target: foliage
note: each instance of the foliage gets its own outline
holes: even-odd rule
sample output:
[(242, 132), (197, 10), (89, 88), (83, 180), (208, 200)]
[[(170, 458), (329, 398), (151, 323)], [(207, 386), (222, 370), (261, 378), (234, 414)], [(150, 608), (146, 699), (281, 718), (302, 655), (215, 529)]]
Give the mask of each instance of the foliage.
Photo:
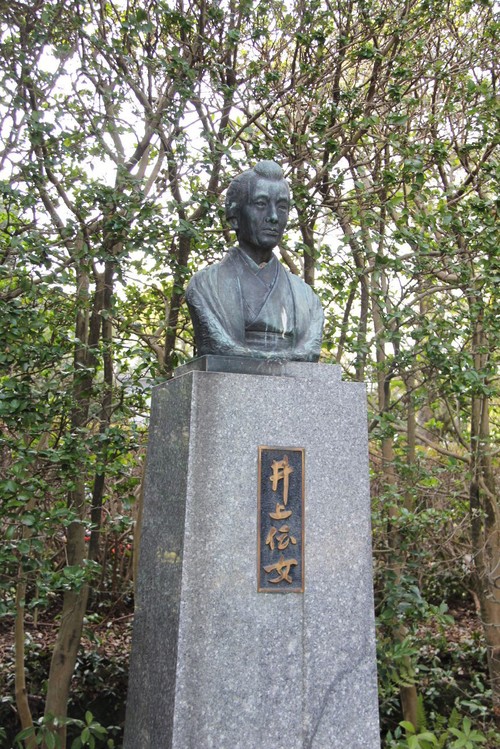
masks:
[[(82, 671), (78, 647), (87, 614), (98, 624), (130, 594), (150, 389), (194, 353), (192, 332), (182, 295), (191, 272), (220, 258), (230, 240), (219, 198), (233, 173), (264, 157), (281, 161), (292, 187), (294, 215), (280, 251), (284, 264), (316, 286), (326, 311), (323, 361), (342, 364), (345, 379), (364, 380), (368, 385), (373, 499), (375, 579), (383, 726), (397, 746), (437, 746), (446, 734), (449, 746), (480, 746), (489, 713), (500, 716), (499, 611), (500, 525), (498, 514), (499, 381), (498, 230), (498, 8), (490, 0), (438, 3), (379, 0), (291, 3), (276, 0), (182, 4), (175, 1), (91, 3), (52, 0), (4, 7), (0, 24), (0, 367), (0, 524), (5, 541), (0, 551), (0, 617), (13, 631), (16, 657), (8, 684), (23, 730), (30, 732), (33, 716), (27, 696), (35, 689), (46, 710), (31, 736), (65, 745), (65, 731), (77, 728), (82, 747), (105, 736), (93, 720), (67, 722), (66, 703), (80, 693), (71, 676)], [(45, 679), (37, 679), (34, 651), (26, 634), (42, 618), (58, 621), (53, 663)], [(453, 628), (450, 613), (471, 605), (473, 595), (484, 628), (459, 645), (446, 637)], [(437, 715), (449, 715), (456, 702), (464, 718), (439, 728)], [(433, 717), (433, 730), (425, 728), (423, 713)], [(62, 653), (67, 669), (56, 666)]]
[[(107, 739), (108, 733), (116, 727), (106, 728), (96, 721), (91, 712), (87, 711), (85, 715), (85, 720), (71, 719), (65, 719), (66, 725), (81, 731), (71, 744), (71, 749), (80, 749), (87, 747), (94, 749), (99, 746), (105, 746), (111, 748), (115, 746), (114, 739)], [(16, 745), (22, 749), (24, 740), (34, 737), (37, 745), (43, 744), (48, 749), (60, 749), (61, 743), (59, 736), (53, 730), (54, 723), (58, 722), (51, 716), (46, 716), (37, 721), (38, 727), (30, 727), (18, 733), (15, 739)]]
[[(401, 722), (393, 737), (389, 736), (388, 749), (431, 749), (435, 747), (441, 748), (448, 747), (452, 749), (477, 749), (488, 744), (489, 739), (497, 741), (500, 735), (488, 731), (489, 737), (482, 732), (474, 729), (468, 716), (461, 720), (459, 713), (454, 711), (450, 717), (449, 723), (436, 733), (426, 730), (418, 732), (412, 724), (406, 721)], [(405, 735), (403, 736), (402, 728)]]

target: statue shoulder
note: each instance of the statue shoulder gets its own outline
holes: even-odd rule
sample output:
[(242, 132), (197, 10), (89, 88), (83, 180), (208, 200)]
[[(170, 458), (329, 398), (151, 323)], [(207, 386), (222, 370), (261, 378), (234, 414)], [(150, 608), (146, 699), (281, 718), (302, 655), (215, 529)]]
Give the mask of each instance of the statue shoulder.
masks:
[(310, 304), (320, 304), (319, 299), (315, 292), (310, 285), (305, 282), (302, 278), (294, 274), (289, 271), (285, 271), (288, 275), (292, 289), (295, 293), (303, 296), (307, 299)]
[(217, 274), (218, 267), (221, 263), (217, 263), (212, 265), (207, 266), (195, 272), (191, 278), (188, 285), (189, 286), (198, 281), (208, 278)]
[(203, 290), (207, 290), (218, 283), (221, 272), (224, 274), (232, 260), (230, 249), (221, 261), (207, 266), (195, 272), (188, 283), (186, 290), (186, 296), (187, 300), (199, 291)]

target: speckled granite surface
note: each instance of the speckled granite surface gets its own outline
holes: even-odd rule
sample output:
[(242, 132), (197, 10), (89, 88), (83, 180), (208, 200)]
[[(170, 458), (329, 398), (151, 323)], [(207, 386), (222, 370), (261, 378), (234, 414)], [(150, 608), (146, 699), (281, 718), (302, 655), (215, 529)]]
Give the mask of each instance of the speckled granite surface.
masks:
[[(292, 374), (275, 376), (192, 370), (154, 389), (145, 489), (145, 504), (124, 749), (379, 749), (373, 613), (365, 389), (361, 384), (340, 382), (339, 367), (301, 363)], [(305, 593), (275, 594), (256, 593), (257, 479), (257, 446), (305, 447)]]

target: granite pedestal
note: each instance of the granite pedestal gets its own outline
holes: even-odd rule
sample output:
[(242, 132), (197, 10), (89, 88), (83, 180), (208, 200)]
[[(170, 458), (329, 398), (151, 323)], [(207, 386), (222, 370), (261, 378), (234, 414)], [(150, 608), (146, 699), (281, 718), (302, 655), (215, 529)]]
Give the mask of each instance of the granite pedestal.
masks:
[[(331, 365), (267, 363), (266, 367), (224, 362), (223, 357), (206, 357), (177, 371), (176, 378), (154, 389), (145, 486), (145, 498), (124, 749), (380, 749), (374, 635), (365, 389), (361, 384), (340, 382), (340, 368)], [(259, 445), (305, 448), (305, 587), (303, 593), (257, 593), (257, 467)], [(213, 371), (233, 366), (237, 372)]]

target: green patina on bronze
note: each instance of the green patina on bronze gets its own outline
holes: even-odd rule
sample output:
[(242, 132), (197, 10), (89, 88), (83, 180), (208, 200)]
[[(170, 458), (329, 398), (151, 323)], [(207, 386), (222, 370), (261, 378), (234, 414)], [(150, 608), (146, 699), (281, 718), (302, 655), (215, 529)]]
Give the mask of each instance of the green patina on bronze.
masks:
[(299, 277), (288, 272), (278, 261), (272, 251), (281, 241), (287, 223), (290, 205), (289, 189), (280, 166), (272, 161), (264, 161), (237, 176), (228, 189), (226, 203), (226, 216), (238, 239), (238, 246), (231, 248), (222, 262), (208, 267), (196, 273), (191, 280), (186, 291), (186, 298), (193, 323), (198, 356), (212, 354), (298, 361), (317, 361), (320, 353), (323, 323), (323, 311), (318, 298), (311, 288)]

